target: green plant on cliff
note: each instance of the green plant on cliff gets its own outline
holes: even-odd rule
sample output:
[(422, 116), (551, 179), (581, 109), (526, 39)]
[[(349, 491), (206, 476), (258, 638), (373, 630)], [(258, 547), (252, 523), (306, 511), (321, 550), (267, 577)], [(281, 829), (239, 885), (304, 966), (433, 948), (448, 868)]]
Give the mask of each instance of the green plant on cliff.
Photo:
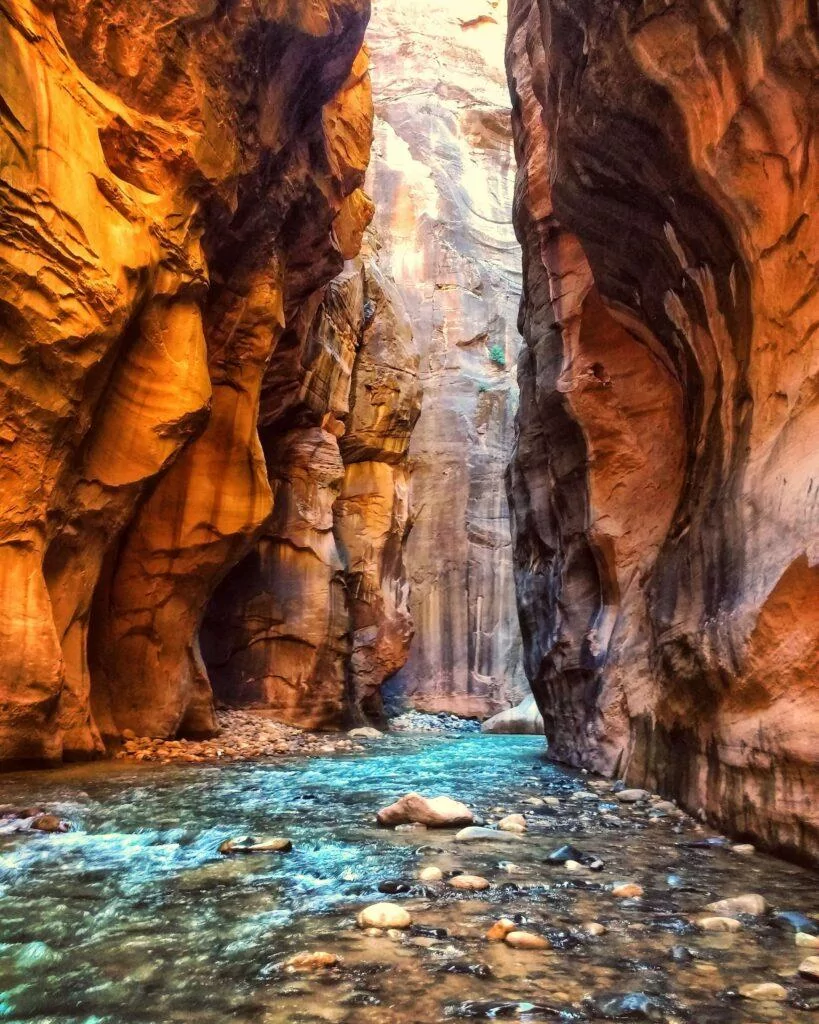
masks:
[(489, 359), (498, 366), (502, 368), (506, 367), (506, 359), (504, 350), (501, 345), (496, 343), (490, 346), (489, 351)]

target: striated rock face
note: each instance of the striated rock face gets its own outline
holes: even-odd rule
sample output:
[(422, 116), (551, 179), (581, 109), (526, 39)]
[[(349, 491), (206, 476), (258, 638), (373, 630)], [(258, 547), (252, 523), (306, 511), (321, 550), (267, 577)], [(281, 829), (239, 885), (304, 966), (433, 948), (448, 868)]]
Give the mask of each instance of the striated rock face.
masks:
[[(213, 590), (272, 520), (285, 543), (292, 543), (306, 462), (315, 473), (316, 531), (322, 532), (327, 492), (341, 486), (350, 503), (366, 488), (380, 496), (370, 549), (352, 558), (366, 601), (374, 600), (370, 566), (380, 559), (400, 575), (400, 559), (386, 538), (402, 534), (403, 481), (397, 462), (363, 446), (349, 463), (389, 465), (393, 491), (374, 469), (349, 478), (338, 456), (336, 419), (314, 422), (308, 435), (286, 436), (287, 401), (311, 386), (300, 358), (328, 282), (358, 250), (373, 207), (361, 190), (371, 142), (372, 107), (363, 36), (370, 9), (366, 0), (322, 0), (306, 5), (166, 0), (140, 5), (103, 0), (0, 0), (0, 585), (0, 760), (35, 761), (92, 755), (124, 728), (153, 735), (206, 734), (215, 728), (210, 687), (199, 647), (199, 625)], [(378, 675), (374, 662), (397, 659), (357, 611), (354, 629), (360, 640), (362, 693)], [(392, 619), (401, 619), (403, 592), (393, 579), (377, 596)], [(259, 414), (264, 427), (286, 441), (274, 451), (259, 443)], [(334, 616), (332, 598), (313, 614)], [(294, 403), (290, 427), (302, 429)]]
[(817, 262), (816, 42), (805, 3), (782, 0), (729, 4), (512, 0), (507, 53), (519, 165), (514, 216), (524, 251), (520, 433), (509, 476), (514, 525), (516, 582), (529, 677), (544, 716), (554, 756), (661, 789), (735, 830), (752, 833), (768, 844), (819, 857), (819, 527), (815, 443), (819, 421)]
[(256, 546), (222, 583), (211, 602), (203, 631), (203, 649), (217, 696), (228, 705), (264, 707), (282, 721), (317, 728), (338, 727), (348, 721), (381, 714), (380, 686), (405, 661), (413, 633), (402, 554), (409, 523), (406, 455), (411, 431), (420, 411), (418, 360), (409, 323), (396, 290), (369, 261), (352, 263), (329, 287), (307, 334), (276, 350), (262, 397), (262, 442), (275, 498)]
[(520, 290), (519, 250), (511, 224), (514, 166), (508, 96), (503, 65), (506, 12), (505, 0), (419, 0), (378, 0), (367, 36), (374, 66), (375, 138), (367, 185), (377, 207), (373, 223), (379, 265), (394, 278), (408, 310), (421, 356), (424, 408), (411, 442), (413, 529), (408, 541), (406, 559), (412, 585), (411, 608), (417, 631), (408, 662), (389, 687), (418, 708), (487, 716), (516, 702), (526, 688), (520, 658), (520, 635), (515, 612), (508, 508), (500, 481), (511, 453), (517, 397), (514, 370), (520, 340), (515, 327)]

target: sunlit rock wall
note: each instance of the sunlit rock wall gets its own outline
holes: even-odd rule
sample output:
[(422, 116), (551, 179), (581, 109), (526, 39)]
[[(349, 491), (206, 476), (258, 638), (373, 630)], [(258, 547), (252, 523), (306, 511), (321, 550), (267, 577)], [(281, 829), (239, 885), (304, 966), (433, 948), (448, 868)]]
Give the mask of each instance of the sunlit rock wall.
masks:
[(146, 5), (110, 0), (0, 0), (0, 525), (0, 760), (26, 762), (93, 755), (125, 728), (155, 735), (208, 733), (214, 728), (212, 695), (199, 648), (199, 625), (212, 590), (249, 548), (269, 518), (281, 480), (269, 473), (257, 428), (278, 346), (306, 334), (328, 283), (357, 252), (373, 208), (360, 189), (369, 154), (372, 118), (368, 65), (362, 42), (370, 8), (366, 0), (323, 0), (307, 5), (214, 4), (205, 0), (157, 0)]
[(508, 60), (519, 168), (514, 215), (524, 251), (520, 436), (508, 481), (514, 514), (516, 580), (529, 674), (555, 757), (660, 788), (729, 827), (775, 845), (819, 857), (819, 512), (816, 441), (819, 431), (817, 144), (817, 44), (806, 2), (755, 0), (746, 4), (512, 0)]
[(508, 508), (501, 479), (511, 451), (517, 395), (514, 371), (520, 339), (515, 326), (520, 289), (519, 249), (511, 223), (514, 163), (503, 57), (506, 17), (505, 2), (378, 0), (367, 35), (372, 57), (376, 114), (374, 148), (366, 186), (376, 203), (377, 261), (393, 279), (405, 301), (420, 352), (424, 404), (410, 447), (413, 529), (407, 544), (406, 560), (412, 586), (411, 606), (416, 630), (409, 661), (390, 686), (398, 698), (425, 709), (488, 715), (515, 703), (528, 688), (522, 673), (512, 570)]

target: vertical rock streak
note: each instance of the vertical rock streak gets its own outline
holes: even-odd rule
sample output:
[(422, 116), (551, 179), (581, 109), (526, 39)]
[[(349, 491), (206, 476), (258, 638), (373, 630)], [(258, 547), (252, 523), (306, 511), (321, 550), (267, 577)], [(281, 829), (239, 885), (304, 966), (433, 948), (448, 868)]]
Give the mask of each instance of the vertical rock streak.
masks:
[(516, 582), (528, 675), (545, 717), (554, 756), (665, 789), (735, 829), (755, 834), (769, 843), (818, 855), (819, 639), (815, 459), (811, 443), (817, 427), (817, 266), (816, 38), (805, 3), (761, 0), (745, 5), (615, 3), (514, 0), (510, 8), (507, 56), (518, 168), (514, 215), (524, 257), (519, 433), (507, 481), (513, 513)]

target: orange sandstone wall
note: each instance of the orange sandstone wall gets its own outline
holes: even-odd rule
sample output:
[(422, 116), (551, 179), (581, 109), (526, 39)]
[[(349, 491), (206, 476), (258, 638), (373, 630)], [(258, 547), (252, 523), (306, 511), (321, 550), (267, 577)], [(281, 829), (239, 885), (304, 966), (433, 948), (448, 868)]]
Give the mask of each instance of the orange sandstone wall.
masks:
[(368, 0), (324, 0), (308, 5), (164, 0), (143, 4), (105, 0), (0, 0), (0, 546), (0, 761), (29, 762), (95, 755), (125, 728), (152, 735), (201, 734), (214, 730), (213, 698), (199, 643), (199, 627), (212, 593), (257, 540), (272, 515), (280, 483), (258, 433), (278, 395), (303, 388), (307, 366), (273, 358), (280, 348), (308, 336), (328, 283), (358, 251), (373, 206), (361, 190), (372, 138), (372, 109), (364, 33), (369, 15)]
[(518, 166), (514, 217), (524, 252), (519, 435), (508, 478), (513, 517), (517, 592), (530, 682), (544, 714), (554, 757), (656, 787), (771, 846), (819, 856), (819, 516), (816, 444), (819, 431), (817, 144), (817, 43), (805, 0), (752, 0), (747, 4), (513, 0), (507, 50)]

